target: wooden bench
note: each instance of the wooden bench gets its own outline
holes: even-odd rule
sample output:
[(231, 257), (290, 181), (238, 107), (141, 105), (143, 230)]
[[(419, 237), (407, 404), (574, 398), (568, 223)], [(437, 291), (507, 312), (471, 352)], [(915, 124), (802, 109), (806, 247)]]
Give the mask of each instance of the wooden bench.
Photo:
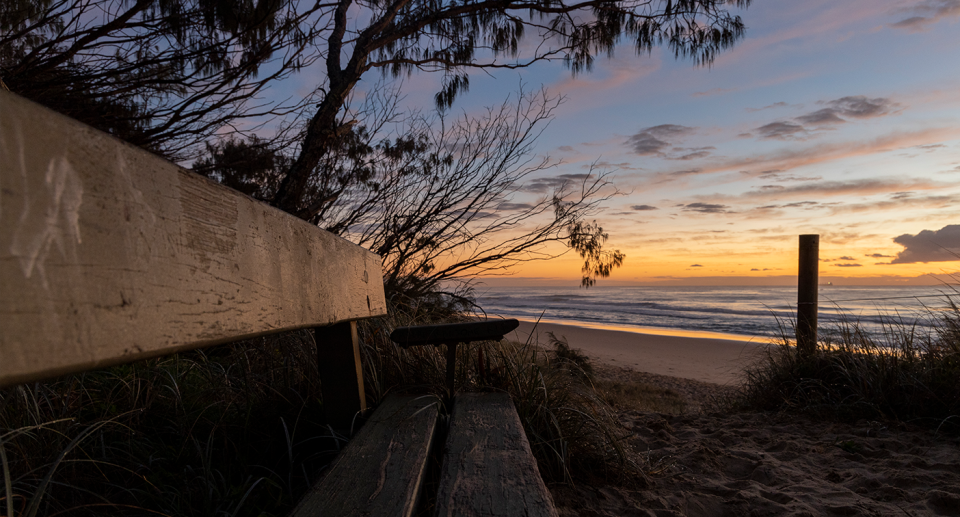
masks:
[[(315, 334), (325, 416), (334, 427), (347, 428), (365, 404), (356, 320), (386, 315), (379, 256), (347, 241), (93, 129), (5, 91), (0, 91), (0, 388), (19, 384), (278, 332), (310, 328)], [(466, 395), (455, 398), (448, 430), (441, 424), (438, 398), (390, 395), (349, 443), (321, 481), (302, 501), (294, 515), (411, 515), (418, 507), (428, 455), (447, 431), (437, 502), (437, 515), (557, 515), (540, 477), (515, 410), (506, 394)], [(457, 341), (474, 335), (445, 335), (447, 349), (454, 350)]]

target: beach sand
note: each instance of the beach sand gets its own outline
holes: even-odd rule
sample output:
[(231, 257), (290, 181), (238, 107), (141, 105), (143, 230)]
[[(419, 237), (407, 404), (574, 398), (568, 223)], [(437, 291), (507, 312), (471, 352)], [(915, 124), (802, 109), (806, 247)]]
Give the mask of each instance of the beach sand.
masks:
[[(618, 416), (636, 461), (647, 474), (617, 479), (578, 479), (575, 484), (550, 485), (560, 516), (618, 517), (623, 516), (861, 515), (960, 515), (960, 438), (955, 434), (940, 434), (905, 423), (865, 421), (839, 422), (795, 414), (726, 410), (717, 402), (735, 392), (741, 369), (757, 358), (763, 344), (726, 339), (665, 336), (542, 323), (538, 326), (539, 342), (547, 346), (549, 330), (595, 360), (599, 382), (656, 386), (688, 400), (683, 410), (661, 412), (643, 408), (617, 407)], [(523, 322), (514, 339), (526, 340), (534, 325)]]
[(510, 338), (523, 342), (533, 333), (536, 342), (548, 344), (548, 332), (559, 338), (565, 338), (570, 348), (581, 349), (589, 356), (601, 364), (625, 367), (642, 372), (683, 378), (723, 385), (735, 384), (739, 379), (742, 369), (756, 359), (764, 343), (763, 338), (757, 338), (752, 341), (729, 339), (694, 337), (580, 327), (553, 323), (521, 321), (521, 325)]

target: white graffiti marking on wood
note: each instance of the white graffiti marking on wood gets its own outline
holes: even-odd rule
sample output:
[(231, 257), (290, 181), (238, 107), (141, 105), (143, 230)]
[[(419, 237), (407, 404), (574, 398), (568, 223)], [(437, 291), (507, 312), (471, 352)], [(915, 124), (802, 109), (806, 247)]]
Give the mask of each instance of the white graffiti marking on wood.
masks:
[(24, 201), (22, 213), (10, 249), (11, 254), (18, 258), (25, 278), (31, 278), (37, 272), (45, 289), (49, 288), (44, 266), (54, 246), (64, 258), (75, 259), (75, 246), (82, 242), (79, 220), (83, 194), (83, 187), (78, 175), (68, 160), (63, 157), (55, 157), (48, 162), (44, 183), (46, 191), (30, 193), (26, 167), (20, 168), (24, 184)]

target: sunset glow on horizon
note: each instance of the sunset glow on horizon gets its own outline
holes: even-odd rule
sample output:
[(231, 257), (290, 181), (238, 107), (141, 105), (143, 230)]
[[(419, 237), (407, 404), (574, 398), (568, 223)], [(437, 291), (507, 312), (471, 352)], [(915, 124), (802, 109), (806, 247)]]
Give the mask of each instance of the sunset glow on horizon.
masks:
[[(960, 268), (960, 63), (960, 2), (946, 0), (898, 1), (799, 2), (759, 0), (740, 14), (748, 27), (746, 38), (708, 68), (697, 68), (662, 49), (638, 58), (627, 46), (611, 60), (600, 58), (594, 71), (574, 77), (555, 62), (516, 73), (496, 73), (495, 77), (474, 76), (462, 110), (499, 101), (521, 82), (566, 97), (557, 116), (538, 143), (537, 152), (563, 161), (549, 176), (578, 178), (594, 163), (613, 172), (613, 183), (626, 194), (611, 198), (596, 218), (610, 235), (609, 244), (627, 254), (625, 265), (599, 284), (782, 285), (796, 281), (798, 234), (820, 234), (820, 281), (864, 285), (936, 285)], [(492, 284), (578, 282), (581, 260), (570, 252), (559, 259), (523, 264), (508, 278), (486, 280)], [(426, 73), (412, 79), (428, 92)]]

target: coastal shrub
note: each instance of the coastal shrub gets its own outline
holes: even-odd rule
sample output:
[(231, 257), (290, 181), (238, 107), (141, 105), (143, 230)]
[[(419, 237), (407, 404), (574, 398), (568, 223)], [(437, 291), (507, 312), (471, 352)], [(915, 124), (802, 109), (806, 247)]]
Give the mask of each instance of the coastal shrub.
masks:
[(947, 296), (945, 309), (930, 308), (916, 319), (901, 317), (883, 319), (880, 330), (872, 331), (853, 318), (842, 319), (834, 328), (822, 329), (817, 350), (808, 356), (799, 355), (791, 340), (793, 324), (781, 325), (781, 340), (766, 350), (761, 361), (747, 370), (736, 404), (748, 408), (783, 411), (799, 410), (816, 412), (851, 419), (888, 419), (931, 427), (944, 431), (960, 433), (960, 311), (954, 293)]
[[(324, 423), (313, 333), (303, 331), (249, 340), (0, 390), (0, 457), (3, 477), (0, 486), (0, 515), (98, 515), (257, 516), (286, 515), (348, 438), (334, 434)], [(619, 475), (636, 469), (620, 438), (621, 429), (611, 410), (586, 380), (585, 364), (562, 360), (532, 343), (505, 342), (458, 346), (457, 388), (461, 391), (504, 390), (511, 394), (545, 479), (567, 482), (580, 473)], [(402, 350), (390, 343), (389, 334), (395, 326), (463, 320), (468, 298), (439, 297), (391, 302), (388, 317), (362, 321), (360, 329), (368, 401), (372, 406), (392, 390), (444, 393), (446, 363), (442, 348), (421, 347)]]

